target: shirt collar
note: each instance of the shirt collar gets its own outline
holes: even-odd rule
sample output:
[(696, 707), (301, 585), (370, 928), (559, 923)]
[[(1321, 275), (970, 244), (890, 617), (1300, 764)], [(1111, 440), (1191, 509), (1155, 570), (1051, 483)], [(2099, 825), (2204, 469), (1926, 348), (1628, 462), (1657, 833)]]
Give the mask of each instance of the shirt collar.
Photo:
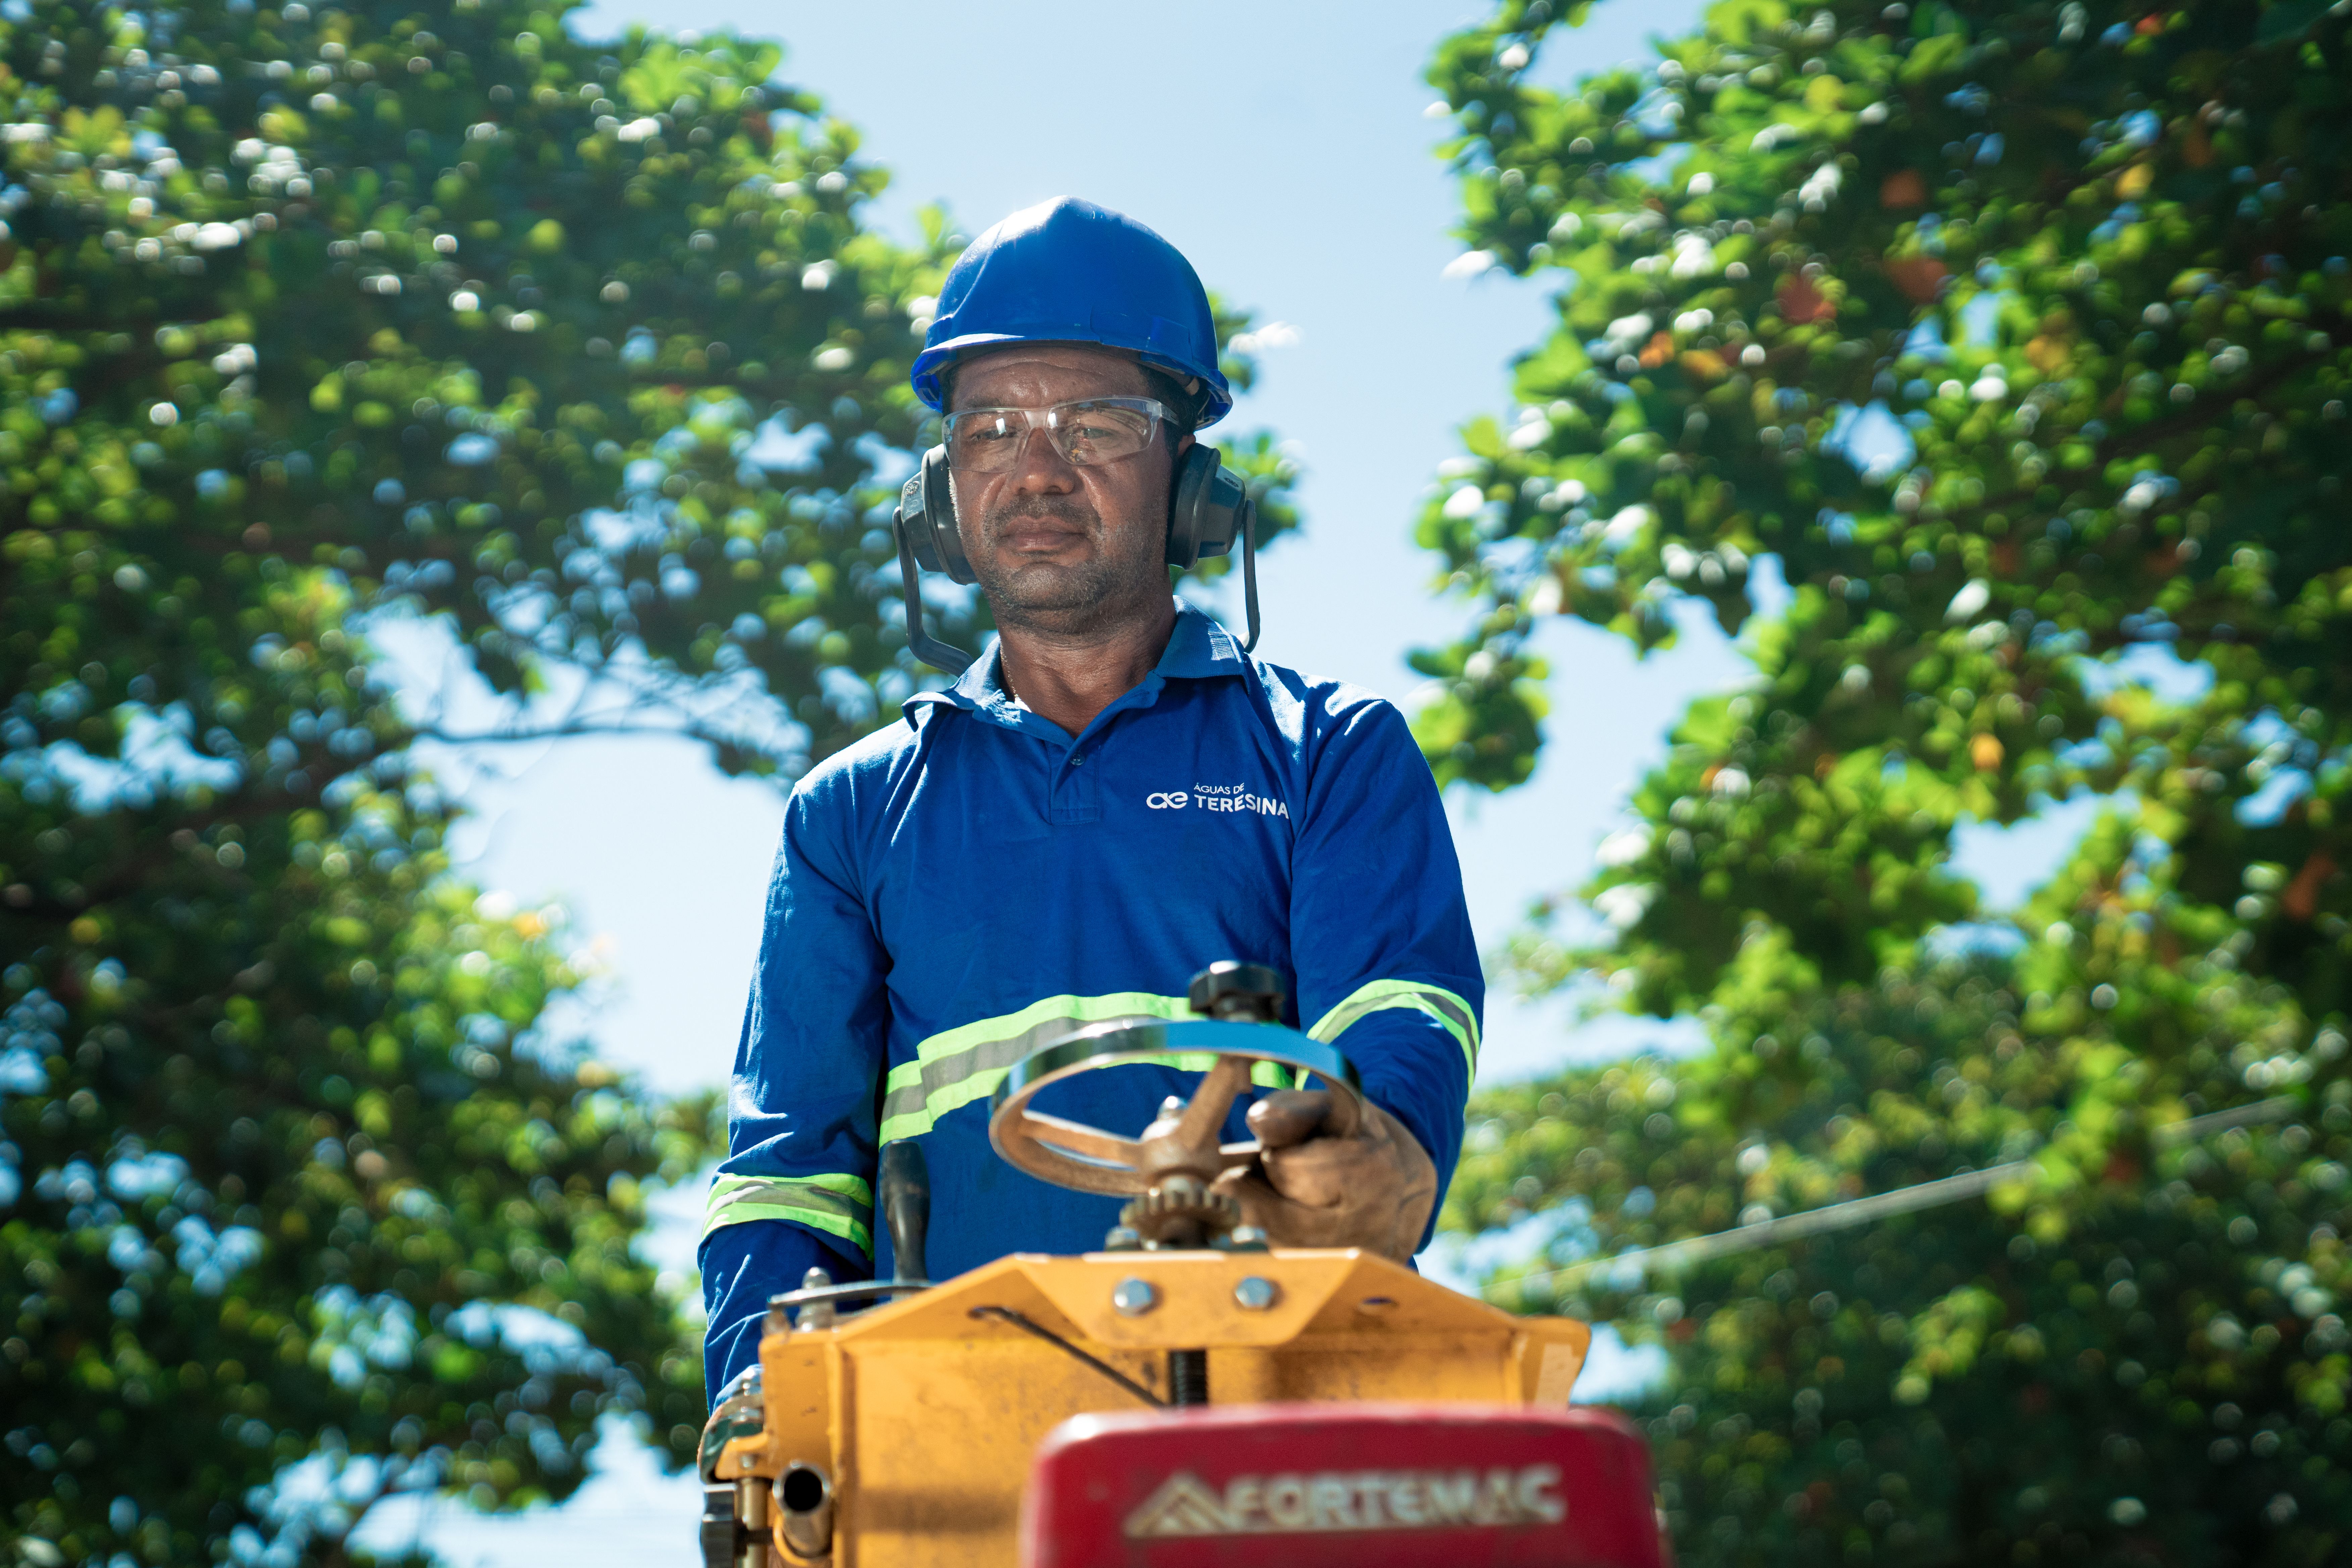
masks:
[[(1218, 621), (1179, 597), (1174, 598), (1175, 623), (1161, 658), (1141, 686), (1155, 694), (1166, 679), (1203, 679), (1241, 674), (1248, 662), (1238, 642)], [(952, 685), (941, 691), (919, 691), (908, 698), (902, 710), (912, 722), (919, 705), (944, 703), (971, 711), (1013, 710), (1013, 700), (1003, 683), (1000, 638), (992, 636), (981, 654)]]
[(1239, 644), (1219, 622), (1179, 598), (1174, 601), (1178, 616), (1171, 638), (1154, 672), (1162, 677), (1201, 679), (1243, 673), (1248, 661)]

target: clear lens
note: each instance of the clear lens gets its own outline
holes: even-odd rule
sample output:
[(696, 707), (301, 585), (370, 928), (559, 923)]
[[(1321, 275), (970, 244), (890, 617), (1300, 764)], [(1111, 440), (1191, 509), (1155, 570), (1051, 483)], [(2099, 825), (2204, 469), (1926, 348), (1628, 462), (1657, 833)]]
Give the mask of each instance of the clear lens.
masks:
[(951, 415), (945, 420), (944, 441), (950, 468), (983, 471), (1009, 468), (1014, 465), (1024, 446), (1028, 428), (1026, 411), (982, 409)]
[(1099, 401), (1062, 405), (1048, 412), (1048, 422), (1056, 449), (1074, 466), (1090, 466), (1117, 461), (1139, 453), (1150, 442), (1158, 421), (1153, 411), (1124, 402)]
[(1154, 399), (1116, 398), (1065, 403), (1045, 410), (1001, 408), (965, 410), (946, 417), (943, 436), (950, 468), (967, 471), (1005, 471), (1020, 463), (1030, 431), (1042, 426), (1061, 458), (1074, 467), (1101, 466), (1136, 456), (1150, 444), (1165, 410)]

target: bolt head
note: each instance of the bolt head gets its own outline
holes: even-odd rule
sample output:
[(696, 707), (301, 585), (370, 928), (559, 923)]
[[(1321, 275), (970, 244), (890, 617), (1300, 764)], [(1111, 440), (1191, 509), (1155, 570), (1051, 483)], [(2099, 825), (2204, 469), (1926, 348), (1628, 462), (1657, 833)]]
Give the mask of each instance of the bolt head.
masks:
[(1234, 1286), (1234, 1298), (1238, 1306), (1246, 1310), (1260, 1311), (1271, 1309), (1279, 1298), (1279, 1288), (1275, 1282), (1261, 1277), (1252, 1276), (1244, 1278)]
[(1262, 1252), (1270, 1250), (1270, 1240), (1267, 1233), (1260, 1227), (1244, 1225), (1233, 1228), (1218, 1246), (1223, 1250), (1230, 1252)]
[(1120, 1281), (1115, 1288), (1111, 1297), (1114, 1309), (1123, 1315), (1137, 1317), (1150, 1312), (1158, 1305), (1159, 1298), (1156, 1290), (1150, 1283), (1139, 1278), (1130, 1278)]

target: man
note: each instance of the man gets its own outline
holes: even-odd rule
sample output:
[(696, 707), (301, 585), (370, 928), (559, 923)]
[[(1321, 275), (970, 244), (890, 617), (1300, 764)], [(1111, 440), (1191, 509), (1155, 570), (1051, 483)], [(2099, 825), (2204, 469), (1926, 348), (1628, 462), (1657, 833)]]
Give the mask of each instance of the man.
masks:
[[(1073, 1253), (1098, 1248), (1119, 1202), (1048, 1186), (1003, 1163), (986, 1140), (988, 1100), (1008, 1067), (1034, 1047), (1091, 1022), (1186, 1017), (1189, 976), (1221, 958), (1268, 963), (1288, 979), (1290, 1022), (1341, 1047), (1362, 1073), (1367, 1114), (1331, 1121), (1321, 1092), (1263, 1095), (1245, 1117), (1269, 1152), (1222, 1184), (1277, 1244), (1366, 1247), (1403, 1261), (1422, 1246), (1458, 1152), (1484, 993), (1449, 833), (1431, 775), (1399, 713), (1377, 696), (1252, 659), (1214, 620), (1171, 597), (1166, 555), (1173, 477), (1195, 434), (1231, 407), (1207, 299), (1189, 262), (1133, 220), (1066, 197), (1013, 216), (976, 241), (953, 268), (912, 379), (925, 404), (941, 412), (960, 539), (1001, 634), (953, 688), (910, 698), (901, 721), (813, 769), (793, 792), (767, 906), (765, 935), (734, 1069), (730, 1142), (701, 1245), (713, 1391), (754, 1363), (764, 1302), (819, 1265), (838, 1281), (892, 1273), (871, 1190), (881, 1143), (920, 1139), (933, 1189), (928, 1268), (940, 1279), (1017, 1250)], [(1170, 1068), (1088, 1074), (1041, 1108), (1132, 1134), (1197, 1079)]]

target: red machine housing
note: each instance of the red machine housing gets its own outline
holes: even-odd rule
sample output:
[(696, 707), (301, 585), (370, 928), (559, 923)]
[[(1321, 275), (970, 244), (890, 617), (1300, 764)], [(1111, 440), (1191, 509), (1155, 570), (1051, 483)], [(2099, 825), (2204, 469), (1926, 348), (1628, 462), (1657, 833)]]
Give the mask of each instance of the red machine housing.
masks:
[(1558, 1410), (1402, 1404), (1270, 1404), (1075, 1417), (1057, 1427), (1040, 1447), (1023, 1501), (1021, 1568), (1222, 1568), (1278, 1561), (1292, 1568), (1671, 1568), (1654, 1505), (1647, 1442), (1625, 1417), (1598, 1407)]

